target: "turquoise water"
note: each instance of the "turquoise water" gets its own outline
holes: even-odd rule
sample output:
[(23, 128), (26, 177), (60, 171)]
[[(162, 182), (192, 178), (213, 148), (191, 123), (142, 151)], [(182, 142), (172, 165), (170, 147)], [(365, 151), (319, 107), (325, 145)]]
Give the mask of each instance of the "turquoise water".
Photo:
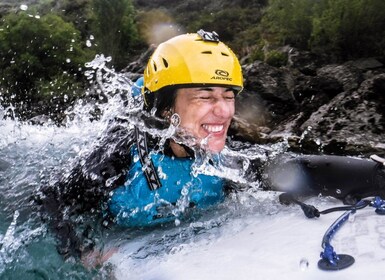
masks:
[(55, 169), (69, 159), (75, 153), (77, 142), (74, 136), (66, 131), (51, 127), (43, 127), (23, 125), (15, 121), (2, 121), (0, 125), (2, 132), (0, 139), (0, 191), (1, 195), (0, 206), (0, 279), (89, 279), (94, 272), (87, 271), (81, 265), (69, 262), (65, 263), (57, 252), (55, 246), (55, 241), (41, 221), (32, 200), (32, 195), (36, 192), (41, 181)]

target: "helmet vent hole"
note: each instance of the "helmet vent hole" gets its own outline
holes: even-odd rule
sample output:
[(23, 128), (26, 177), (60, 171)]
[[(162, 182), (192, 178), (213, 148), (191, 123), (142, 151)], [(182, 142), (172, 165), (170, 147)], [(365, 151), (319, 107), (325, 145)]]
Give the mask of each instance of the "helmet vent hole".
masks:
[(168, 68), (168, 63), (166, 59), (162, 58), (164, 66), (167, 68)]
[(153, 64), (154, 71), (157, 71), (157, 66), (155, 62)]
[(210, 51), (203, 51), (202, 54), (212, 54), (212, 52)]
[(229, 54), (221, 52), (221, 53), (223, 56), (227, 56), (228, 58)]

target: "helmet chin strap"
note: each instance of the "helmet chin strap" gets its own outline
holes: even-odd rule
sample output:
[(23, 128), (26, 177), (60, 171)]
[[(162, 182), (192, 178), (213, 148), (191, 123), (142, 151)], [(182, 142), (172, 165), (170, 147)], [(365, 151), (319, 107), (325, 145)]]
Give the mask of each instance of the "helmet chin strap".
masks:
[(150, 156), (149, 155), (147, 143), (147, 137), (146, 132), (142, 131), (141, 131), (136, 127), (135, 126), (136, 145), (137, 145), (140, 161), (143, 167), (143, 171), (145, 175), (148, 185), (151, 190), (155, 190), (160, 188), (162, 186), (159, 177), (152, 160)]
[[(135, 131), (136, 143), (138, 151), (140, 161), (143, 167), (143, 171), (147, 181), (148, 185), (151, 190), (156, 190), (163, 186), (162, 185), (155, 167), (151, 158), (149, 154), (147, 142), (147, 133), (138, 129), (139, 128), (135, 127)], [(194, 155), (194, 151), (186, 145), (179, 144), (171, 140), (170, 143), (170, 148), (173, 154), (177, 157), (191, 157)]]

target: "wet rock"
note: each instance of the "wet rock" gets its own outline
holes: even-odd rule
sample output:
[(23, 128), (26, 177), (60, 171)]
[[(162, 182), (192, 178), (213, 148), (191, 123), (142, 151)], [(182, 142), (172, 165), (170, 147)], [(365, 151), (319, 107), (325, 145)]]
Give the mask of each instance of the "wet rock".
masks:
[(348, 62), (347, 64), (363, 70), (374, 69), (381, 68), (385, 66), (375, 58), (363, 58), (357, 60)]
[(318, 70), (321, 66), (326, 64), (330, 59), (327, 58), (318, 54), (310, 52), (299, 51), (295, 49), (290, 49), (290, 51), (288, 51), (288, 64), (290, 68), (298, 70), (300, 72), (305, 75), (311, 76), (315, 76), (317, 73), (317, 68)]
[(302, 102), (308, 100), (307, 103), (311, 102), (316, 103), (315, 100), (321, 100), (320, 105), (329, 100), (335, 96), (339, 93), (343, 92), (343, 85), (336, 78), (327, 76), (325, 77), (320, 76), (310, 77), (308, 76), (305, 78), (298, 79), (295, 87), (293, 93), (294, 98), (299, 102)]
[(335, 78), (338, 82), (342, 84), (345, 91), (351, 91), (357, 89), (364, 79), (363, 74), (359, 69), (354, 66), (348, 64), (340, 65), (333, 64), (327, 65), (322, 67), (317, 70), (317, 76), (322, 79), (323, 78), (327, 79), (328, 78)]
[(270, 119), (274, 121), (279, 120), (286, 115), (286, 113), (291, 111), (298, 106), (292, 93), (294, 87), (295, 79), (291, 71), (286, 68), (277, 68), (260, 61), (259, 61), (243, 66), (243, 72), (245, 80), (244, 87), (245, 85), (245, 91), (255, 95), (258, 98), (262, 99), (266, 110), (270, 112)]
[(377, 153), (384, 154), (385, 142), (385, 99), (384, 95), (385, 89), (385, 73), (374, 77), (362, 83), (358, 90), (352, 93), (348, 92), (344, 92), (338, 95), (328, 103), (323, 105), (313, 112), (307, 120), (300, 125), (299, 131), (306, 132), (299, 143), (294, 147), (298, 149), (300, 144), (308, 146), (315, 142), (319, 143), (318, 151), (337, 154), (362, 154)]
[[(345, 154), (367, 156), (373, 153), (385, 155), (385, 72), (380, 63), (373, 60), (369, 60), (334, 64), (327, 64), (317, 67), (307, 75), (291, 67), (281, 68), (275, 68), (259, 62), (245, 66), (246, 90), (252, 92), (260, 105), (265, 105), (265, 111), (259, 107), (253, 114), (253, 110), (248, 112), (248, 117), (243, 117), (242, 111), (238, 116), (233, 127), (238, 138), (257, 143), (274, 143), (278, 141), (287, 141), (293, 151), (309, 153)], [(252, 120), (261, 116), (265, 116), (265, 122), (259, 123)], [(253, 104), (252, 100), (244, 99), (245, 104)]]

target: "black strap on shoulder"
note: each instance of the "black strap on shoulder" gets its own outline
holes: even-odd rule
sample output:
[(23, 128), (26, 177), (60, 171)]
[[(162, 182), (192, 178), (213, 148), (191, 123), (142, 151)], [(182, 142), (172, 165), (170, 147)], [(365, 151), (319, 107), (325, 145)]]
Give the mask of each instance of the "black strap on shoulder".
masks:
[(140, 131), (136, 126), (135, 129), (136, 142), (139, 154), (140, 161), (141, 163), (144, 168), (143, 172), (144, 172), (148, 185), (151, 190), (155, 190), (160, 188), (161, 187), (161, 183), (157, 172), (156, 171), (152, 160), (148, 153), (147, 138), (146, 132), (142, 131)]

